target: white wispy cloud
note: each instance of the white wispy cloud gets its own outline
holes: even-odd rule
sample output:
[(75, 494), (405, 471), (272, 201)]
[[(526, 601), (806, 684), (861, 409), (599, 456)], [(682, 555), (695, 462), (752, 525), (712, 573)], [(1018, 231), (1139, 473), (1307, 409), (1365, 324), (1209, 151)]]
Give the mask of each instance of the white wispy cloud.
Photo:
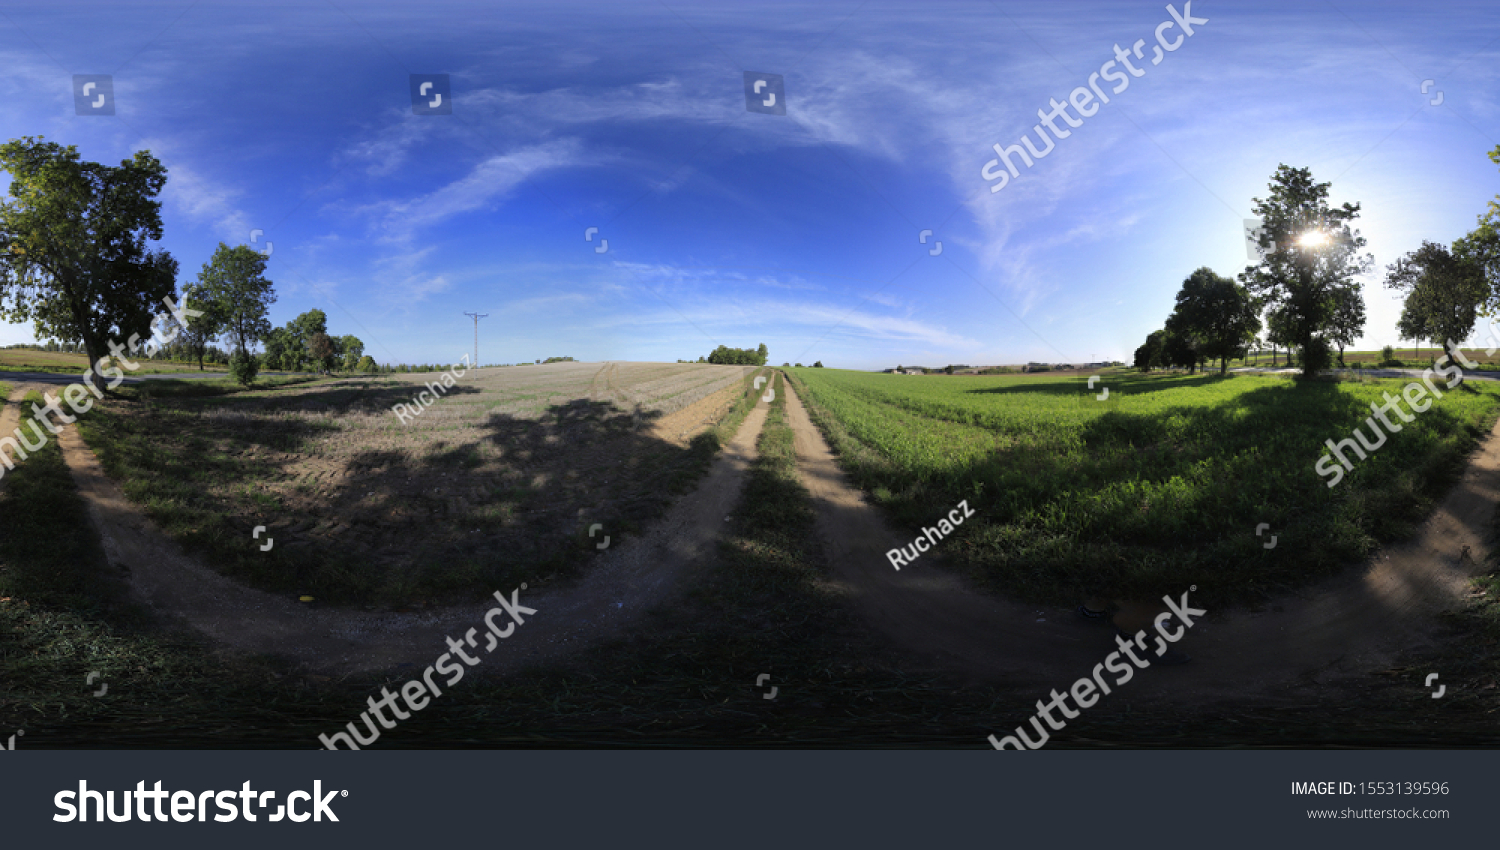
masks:
[(408, 243), (423, 231), (462, 214), (489, 209), (524, 181), (543, 172), (584, 164), (583, 148), (576, 139), (561, 139), (522, 148), (479, 161), (463, 176), (432, 191), (412, 198), (385, 200), (356, 208), (354, 212), (372, 219), (380, 240), (385, 242)]

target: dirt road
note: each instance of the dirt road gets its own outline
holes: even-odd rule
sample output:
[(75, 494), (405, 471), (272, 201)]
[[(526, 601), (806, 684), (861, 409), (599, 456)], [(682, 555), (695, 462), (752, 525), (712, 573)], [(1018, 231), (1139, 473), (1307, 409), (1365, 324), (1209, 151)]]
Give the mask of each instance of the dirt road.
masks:
[[(188, 556), (126, 499), (72, 426), (58, 436), (65, 459), (99, 533), (111, 565), (127, 573), (132, 592), (161, 615), (206, 634), (232, 651), (285, 655), (310, 670), (333, 675), (410, 665), (422, 670), (447, 651), (445, 637), (461, 638), (471, 627), (484, 634), (483, 614), (496, 605), (492, 596), (473, 603), (420, 613), (369, 613), (307, 606), (287, 597), (248, 588), (222, 576)], [(472, 672), (489, 676), (560, 657), (627, 628), (648, 609), (672, 598), (690, 574), (711, 565), (720, 532), (738, 497), (767, 410), (762, 404), (749, 413), (734, 440), (722, 452), (695, 491), (678, 499), (666, 516), (641, 537), (622, 541), (598, 557), (578, 584), (518, 594), (522, 605), (538, 610)], [(19, 400), (28, 390), (51, 388), (22, 384), (14, 388), (11, 400)], [(6, 408), (6, 432), (14, 428), (15, 408)], [(512, 587), (494, 589), (509, 596)]]
[[(1258, 696), (1302, 701), (1323, 682), (1388, 667), (1400, 652), (1436, 640), (1435, 612), (1460, 605), (1468, 576), (1484, 561), (1486, 530), (1500, 491), (1500, 428), (1499, 424), (1471, 459), (1468, 471), (1409, 543), (1380, 551), (1368, 566), (1317, 584), (1261, 610), (1212, 611), (1177, 645), (1194, 657), (1188, 665), (1149, 668), (1126, 685), (1131, 700), (1183, 704)], [(788, 387), (787, 405), (803, 482), (815, 498), (819, 532), (837, 582), (870, 624), (921, 665), (982, 679), (1042, 689), (1066, 688), (1116, 648), (1110, 628), (1078, 619), (1070, 609), (1040, 609), (981, 593), (947, 570), (932, 552), (897, 572), (886, 558), (886, 550), (911, 544), (918, 531), (898, 532), (850, 482), (794, 392)], [(954, 505), (932, 505), (934, 521)]]

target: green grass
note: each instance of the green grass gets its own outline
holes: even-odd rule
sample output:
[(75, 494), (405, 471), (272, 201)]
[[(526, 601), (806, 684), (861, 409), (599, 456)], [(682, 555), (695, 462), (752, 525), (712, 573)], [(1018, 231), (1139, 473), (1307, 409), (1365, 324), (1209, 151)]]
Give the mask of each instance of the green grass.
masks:
[[(1285, 591), (1366, 557), (1379, 543), (1406, 537), (1457, 477), (1468, 453), (1496, 421), (1500, 385), (1474, 380), (1448, 392), (1330, 490), (1313, 466), (1326, 452), (1324, 440), (1346, 438), (1384, 392), (1399, 393), (1406, 380), (1300, 382), (1269, 376), (1111, 374), (1091, 391), (1080, 378), (1008, 377), (945, 378), (792, 369), (812, 415), (855, 478), (908, 527), (921, 528), (965, 498), (980, 515), (942, 543), (945, 555), (994, 589), (1036, 601), (1067, 602), (1085, 593), (1155, 595), (1197, 584), (1205, 601), (1215, 604)], [(1263, 522), (1279, 537), (1276, 549), (1267, 551), (1253, 532)]]

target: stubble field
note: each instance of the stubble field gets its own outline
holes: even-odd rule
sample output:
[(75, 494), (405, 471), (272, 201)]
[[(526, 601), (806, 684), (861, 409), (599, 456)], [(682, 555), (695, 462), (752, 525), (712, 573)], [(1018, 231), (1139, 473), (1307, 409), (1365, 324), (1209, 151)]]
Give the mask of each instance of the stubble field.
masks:
[[(638, 363), (562, 364), (470, 370), (435, 403), (403, 422), (391, 406), (411, 402), (428, 384), (441, 385), (441, 373), (332, 381), (310, 386), (204, 397), (202, 387), (161, 383), (132, 388), (84, 422), (85, 436), (113, 476), (162, 528), (218, 570), (264, 589), (309, 596), (322, 601), (409, 608), (524, 581), (544, 582), (573, 574), (607, 533), (615, 539), (639, 529), (694, 478), (718, 448), (713, 428), (745, 394), (751, 367)], [(264, 553), (251, 535), (257, 525), (276, 543)]]

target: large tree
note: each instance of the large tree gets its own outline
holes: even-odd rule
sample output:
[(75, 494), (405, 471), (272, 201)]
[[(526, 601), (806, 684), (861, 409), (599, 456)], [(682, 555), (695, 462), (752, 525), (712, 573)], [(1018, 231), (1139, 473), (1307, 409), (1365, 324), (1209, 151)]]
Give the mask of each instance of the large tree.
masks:
[(224, 320), (219, 307), (208, 295), (201, 283), (194, 283), (185, 287), (182, 294), (182, 301), (201, 314), (184, 320), (174, 316), (171, 321), (177, 329), (176, 342), (189, 358), (196, 359), (200, 366), (200, 371), (204, 371), (204, 359), (213, 341), (224, 331)]
[(1338, 349), (1337, 361), (1340, 366), (1344, 366), (1344, 349), (1361, 336), (1366, 320), (1365, 305), (1358, 284), (1351, 285), (1333, 290), (1334, 307), (1329, 330), (1326, 336)]
[(9, 198), (0, 202), (0, 318), (14, 322), (32, 321), (38, 337), (82, 342), (91, 366), (86, 380), (96, 385), (98, 361), (111, 352), (108, 343), (150, 338), (157, 329), (154, 320), (174, 293), (178, 263), (163, 249), (152, 250), (147, 243), (163, 237), (158, 196), (166, 181), (166, 168), (147, 151), (139, 151), (116, 167), (82, 161), (75, 147), (44, 141), (42, 137), (23, 137), (0, 146), (0, 167), (10, 174)]
[(1194, 374), (1206, 358), (1203, 352), (1203, 339), (1196, 332), (1173, 327), (1169, 317), (1168, 326), (1165, 330), (1162, 350), (1163, 364), (1175, 368), (1187, 368), (1190, 374)]
[(1196, 341), (1195, 349), (1204, 360), (1220, 359), (1222, 375), (1226, 373), (1228, 359), (1239, 355), (1259, 331), (1261, 326), (1258, 304), (1246, 289), (1205, 267), (1194, 271), (1183, 283), (1177, 296), (1174, 311), (1167, 321), (1167, 330)]
[[(1486, 282), (1486, 299), (1479, 312), (1486, 316), (1493, 316), (1500, 312), (1500, 194), (1488, 204), (1488, 209), (1478, 217), (1478, 225), (1473, 231), (1454, 241), (1452, 251), (1454, 256), (1479, 269)], [(1487, 154), (1493, 163), (1500, 164), (1500, 145)]]
[(1329, 183), (1315, 183), (1309, 169), (1284, 165), (1279, 166), (1269, 186), (1271, 195), (1265, 199), (1255, 198), (1254, 212), (1262, 219), (1261, 247), (1266, 250), (1259, 265), (1248, 266), (1239, 278), (1249, 290), (1285, 318), (1287, 337), (1302, 353), (1303, 376), (1311, 376), (1324, 366), (1334, 326), (1339, 291), (1355, 286), (1354, 276), (1370, 271), (1374, 257), (1358, 254), (1367, 241), (1348, 225), (1359, 216), (1360, 204), (1345, 203), (1341, 208), (1328, 205)]
[(325, 333), (314, 333), (308, 342), (308, 352), (320, 372), (330, 372), (337, 357), (337, 348), (334, 340)]
[(339, 348), (342, 359), (342, 368), (346, 371), (355, 371), (362, 359), (364, 352), (364, 345), (362, 341), (353, 335), (345, 335), (339, 339)]
[(304, 350), (299, 344), (293, 334), (286, 328), (273, 328), (262, 339), (265, 349), (263, 361), (267, 369), (276, 370), (296, 371), (300, 368)]
[(233, 354), (248, 358), (250, 345), (267, 335), (271, 328), (267, 315), (269, 307), (276, 299), (272, 282), (263, 276), (267, 260), (263, 254), (247, 246), (230, 247), (221, 242), (215, 252), (199, 274), (198, 281), (207, 298), (217, 309), (224, 324), (224, 331), (233, 345)]
[(1405, 302), (1398, 329), (1404, 338), (1434, 341), (1439, 346), (1462, 343), (1472, 333), (1477, 317), (1490, 295), (1482, 264), (1466, 254), (1454, 254), (1442, 245), (1424, 240), (1420, 247), (1404, 256), (1388, 267), (1386, 286), (1404, 293)]
[(1288, 366), (1291, 362), (1290, 349), (1294, 344), (1289, 327), (1289, 323), (1283, 310), (1273, 308), (1267, 311), (1265, 319), (1266, 335), (1266, 341), (1272, 346), (1273, 354), (1273, 367), (1279, 365), (1278, 356), (1279, 348), (1288, 350)]
[(282, 358), (285, 369), (300, 370), (310, 365), (320, 369), (327, 368), (326, 364), (320, 363), (320, 359), (311, 353), (314, 337), (327, 334), (327, 318), (325, 312), (315, 308), (301, 314), (286, 324), (284, 329), (289, 348)]
[(1149, 334), (1146, 342), (1135, 350), (1133, 366), (1143, 372), (1148, 372), (1152, 369), (1164, 365), (1164, 351), (1166, 331), (1158, 330)]
[(325, 312), (315, 308), (300, 315), (288, 323), (287, 327), (297, 338), (304, 348), (316, 334), (327, 334), (327, 318)]

